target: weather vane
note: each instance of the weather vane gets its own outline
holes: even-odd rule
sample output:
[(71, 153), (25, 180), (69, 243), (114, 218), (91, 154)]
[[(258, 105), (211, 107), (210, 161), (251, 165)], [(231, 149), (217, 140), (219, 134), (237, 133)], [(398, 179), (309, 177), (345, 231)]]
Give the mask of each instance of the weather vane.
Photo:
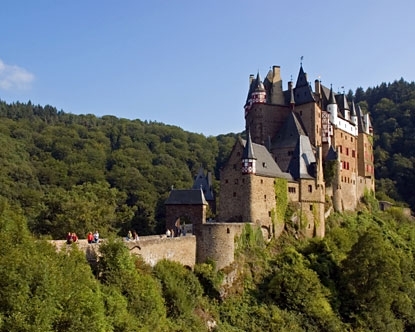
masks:
[(300, 60), (300, 66), (302, 66), (302, 62), (304, 57), (302, 55), (300, 58), (301, 62)]

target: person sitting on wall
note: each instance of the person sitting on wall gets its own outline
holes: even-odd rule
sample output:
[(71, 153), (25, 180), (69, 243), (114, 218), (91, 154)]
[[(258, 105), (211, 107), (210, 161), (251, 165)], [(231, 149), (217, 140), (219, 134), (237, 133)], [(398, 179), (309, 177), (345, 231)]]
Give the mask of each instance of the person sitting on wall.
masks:
[(94, 239), (92, 232), (89, 232), (87, 236), (87, 240), (89, 244), (93, 243)]
[(129, 230), (127, 234), (126, 240), (128, 241), (132, 240), (132, 236), (133, 238), (132, 233), (130, 230)]
[(72, 237), (72, 233), (70, 232), (69, 231), (66, 237), (66, 240), (67, 244), (72, 244), (73, 242)]
[(94, 241), (92, 242), (96, 243), (99, 243), (99, 232), (96, 230), (94, 234)]
[[(133, 238), (133, 241), (137, 242), (138, 240), (139, 242), (139, 238), (137, 233), (134, 229), (132, 234)], [(137, 243), (136, 247), (140, 250), (141, 250), (141, 248)]]
[(73, 232), (72, 235), (72, 243), (77, 243), (78, 241), (78, 235), (77, 237), (76, 233)]

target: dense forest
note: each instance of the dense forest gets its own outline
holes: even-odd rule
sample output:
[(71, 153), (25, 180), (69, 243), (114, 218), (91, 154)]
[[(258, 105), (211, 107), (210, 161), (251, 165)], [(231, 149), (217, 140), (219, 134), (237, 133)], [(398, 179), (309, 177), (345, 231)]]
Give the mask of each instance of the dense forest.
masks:
[[(171, 188), (190, 188), (200, 165), (215, 173), (217, 190), (219, 172), (238, 134), (229, 134), (212, 137), (187, 132), (178, 127), (155, 122), (69, 114), (49, 106), (36, 106), (29, 102), (9, 104), (0, 101), (0, 251), (0, 331), (322, 331), (415, 331), (415, 226), (413, 218), (402, 213), (400, 204), (415, 208), (415, 199), (409, 189), (415, 185), (414, 161), (415, 119), (415, 85), (402, 80), (363, 90), (349, 91), (349, 99), (359, 103), (364, 111), (370, 112), (375, 133), (376, 197), (368, 193), (354, 213), (332, 214), (327, 222), (326, 238), (299, 241), (285, 234), (279, 239), (264, 244), (260, 231), (248, 227), (237, 241), (236, 263), (223, 271), (216, 271), (214, 262), (199, 264), (191, 271), (173, 262), (160, 261), (153, 269), (136, 257), (117, 239), (129, 229), (136, 229), (142, 235), (164, 232), (164, 202)], [(102, 246), (102, 257), (96, 266), (90, 266), (74, 244), (68, 252), (58, 252), (45, 239), (62, 239), (68, 231), (75, 231), (81, 236), (97, 228), (107, 240)], [(377, 198), (397, 203), (395, 207), (383, 212), (378, 210)]]

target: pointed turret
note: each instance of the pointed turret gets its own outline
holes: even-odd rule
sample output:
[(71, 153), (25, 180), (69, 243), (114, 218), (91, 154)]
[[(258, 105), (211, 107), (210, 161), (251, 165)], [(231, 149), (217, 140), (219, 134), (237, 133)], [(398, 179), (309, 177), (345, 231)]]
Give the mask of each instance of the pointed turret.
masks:
[(266, 91), (263, 83), (260, 78), (259, 72), (258, 72), (255, 80), (253, 77), (255, 76), (251, 75), (250, 76), (250, 86), (248, 94), (246, 103), (244, 107), (245, 109), (245, 117), (247, 113), (250, 109), (251, 109), (252, 105), (258, 103), (266, 103)]
[(329, 111), (330, 117), (330, 122), (333, 124), (337, 124), (338, 111), (338, 107), (332, 87), (331, 86), (330, 91), (329, 98), (327, 108), (328, 113)]
[(256, 172), (256, 157), (255, 157), (252, 143), (249, 128), (247, 131), (247, 138), (242, 157), (242, 174), (255, 174)]
[(357, 116), (356, 109), (355, 105), (354, 100), (352, 100), (350, 114), (350, 119), (353, 124), (357, 125)]
[(350, 111), (348, 102), (345, 94), (344, 93), (340, 95), (338, 95), (338, 103), (339, 109), (342, 114), (343, 115), (345, 120), (350, 120)]

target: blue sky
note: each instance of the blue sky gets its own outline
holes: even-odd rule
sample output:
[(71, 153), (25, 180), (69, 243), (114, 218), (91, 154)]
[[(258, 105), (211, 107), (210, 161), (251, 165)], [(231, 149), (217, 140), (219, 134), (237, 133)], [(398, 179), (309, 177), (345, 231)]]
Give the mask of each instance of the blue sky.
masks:
[(410, 82), (415, 80), (415, 2), (411, 0), (310, 1), (180, 0), (125, 0), (121, 1), (91, 0), (60, 1), (56, 0), (3, 0), (0, 13), (0, 99), (9, 103), (30, 101), (35, 104), (51, 105), (64, 112), (77, 114), (112, 115), (122, 118), (158, 121), (208, 136), (242, 131), (244, 127), (243, 106), (247, 95), (249, 75), (259, 72), (262, 78), (273, 65), (280, 65), (284, 88), (292, 77), (296, 80), (302, 55), (304, 69), (312, 83), (318, 76), (325, 86), (332, 84), (335, 90), (366, 88), (403, 78)]

